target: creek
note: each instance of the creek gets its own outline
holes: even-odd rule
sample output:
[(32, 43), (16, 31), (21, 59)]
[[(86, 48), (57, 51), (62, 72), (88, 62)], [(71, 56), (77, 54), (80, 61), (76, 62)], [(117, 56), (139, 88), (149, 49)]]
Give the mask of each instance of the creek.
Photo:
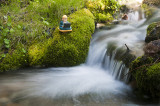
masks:
[[(144, 40), (146, 35), (146, 31), (147, 27), (150, 23), (155, 22), (160, 20), (160, 13), (158, 9), (157, 12), (151, 18), (147, 19), (143, 18), (139, 20), (139, 12), (136, 11), (132, 13), (130, 13), (128, 21), (124, 21), (120, 24), (116, 25), (109, 30), (107, 25), (99, 29), (93, 34), (87, 59), (85, 63), (78, 66), (72, 67), (46, 68), (48, 69), (29, 69), (19, 70), (18, 72), (14, 73), (0, 74), (0, 106), (120, 106), (149, 105), (159, 105), (160, 101), (155, 99), (153, 100), (146, 96), (142, 98), (136, 96), (132, 91), (132, 89), (128, 83), (130, 77), (128, 73), (129, 73), (128, 65), (135, 57), (142, 56), (143, 52)], [(124, 45), (126, 44), (130, 50), (130, 52), (127, 52), (127, 47)]]

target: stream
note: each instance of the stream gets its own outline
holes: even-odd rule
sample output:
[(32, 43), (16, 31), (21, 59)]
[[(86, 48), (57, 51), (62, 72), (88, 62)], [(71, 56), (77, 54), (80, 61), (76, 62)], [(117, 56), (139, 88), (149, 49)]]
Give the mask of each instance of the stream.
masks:
[(22, 70), (12, 73), (0, 74), (0, 106), (136, 106), (143, 105), (152, 106), (156, 106), (160, 105), (160, 100), (155, 99), (151, 99), (147, 96), (141, 97), (137, 97), (132, 91), (132, 89), (128, 83), (129, 77), (127, 74), (129, 70), (126, 64), (121, 60), (129, 60), (125, 63), (132, 61), (134, 59), (129, 54), (125, 54), (127, 49), (125, 44), (131, 49), (131, 53), (137, 57), (143, 55), (143, 49), (147, 26), (151, 23), (160, 20), (160, 13), (158, 9), (157, 12), (151, 18), (147, 19), (143, 18), (139, 20), (139, 16), (138, 12), (133, 12), (129, 17), (130, 20), (124, 21), (120, 24), (116, 25), (110, 29), (106, 26), (99, 29), (93, 34), (87, 59), (85, 63), (78, 66), (72, 67), (46, 68), (48, 69), (30, 69), (32, 68)]

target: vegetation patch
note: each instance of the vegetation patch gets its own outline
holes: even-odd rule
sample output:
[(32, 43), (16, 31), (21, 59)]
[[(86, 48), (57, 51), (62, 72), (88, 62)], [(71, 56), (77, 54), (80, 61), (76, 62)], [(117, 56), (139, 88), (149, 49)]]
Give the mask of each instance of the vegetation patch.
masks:
[(159, 90), (160, 84), (160, 71), (159, 66), (160, 64), (158, 59), (154, 57), (145, 56), (141, 56), (143, 57), (140, 57), (133, 61), (130, 67), (130, 72), (131, 70), (132, 75), (135, 79), (137, 84), (137, 88), (144, 94), (147, 94), (151, 96), (152, 97), (160, 97), (160, 88)]
[[(111, 23), (109, 22), (113, 21), (113, 17), (115, 13), (119, 11), (120, 7), (119, 3), (115, 0), (88, 0), (88, 2), (86, 4), (87, 8), (92, 12), (96, 19), (96, 22), (102, 22)], [(114, 18), (116, 18), (115, 16)]]

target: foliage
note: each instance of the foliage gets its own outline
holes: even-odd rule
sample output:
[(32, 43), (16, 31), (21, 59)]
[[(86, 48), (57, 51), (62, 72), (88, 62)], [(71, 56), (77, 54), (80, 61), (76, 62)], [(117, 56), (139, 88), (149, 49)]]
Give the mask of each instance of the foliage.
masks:
[(84, 62), (87, 56), (88, 51), (90, 42), (91, 35), (94, 31), (95, 26), (94, 23), (94, 18), (92, 14), (89, 10), (85, 9), (83, 9), (74, 13), (69, 16), (69, 20), (72, 24), (72, 30), (74, 30), (70, 33), (63, 33), (59, 32), (58, 28), (54, 31), (53, 36), (53, 38), (48, 39), (50, 40), (45, 41), (45, 43), (35, 44), (29, 48), (29, 53), (30, 61), (31, 65), (37, 65), (56, 66), (71, 66), (80, 64)]
[(40, 17), (45, 17), (46, 19), (46, 21), (47, 19), (49, 23), (53, 23), (54, 26), (57, 26), (59, 21), (61, 20), (63, 14), (64, 16), (64, 14), (68, 15), (84, 7), (85, 5), (85, 1), (87, 0), (36, 0), (36, 2), (32, 2), (29, 4), (31, 5), (27, 7), (31, 9), (28, 10), (35, 10), (35, 12), (40, 13), (38, 14), (42, 16)]
[[(0, 65), (5, 67), (1, 67), (1, 71), (9, 70), (13, 68), (13, 64), (18, 68), (19, 67), (17, 66), (22, 67), (23, 63), (22, 65), (18, 65), (19, 63), (18, 61), (17, 64), (13, 63), (12, 64), (9, 60), (15, 59), (17, 62), (21, 56), (18, 56), (19, 50), (20, 49), (24, 51), (25, 50), (27, 56), (28, 50), (28, 48), (32, 48), (34, 46), (30, 46), (34, 44), (40, 43), (40, 44), (48, 42), (48, 39), (52, 39), (52, 34), (54, 30), (54, 26), (58, 26), (58, 23), (64, 13), (68, 15), (84, 7), (85, 5), (85, 1), (87, 0), (5, 0), (5, 1), (0, 7)], [(20, 44), (24, 46), (25, 47), (19, 48), (16, 47)]]
[[(101, 21), (103, 22), (104, 20), (107, 21), (113, 20), (113, 15), (118, 11), (119, 11), (120, 6), (116, 0), (88, 0), (88, 2), (86, 4), (87, 8), (91, 11), (96, 18), (97, 23), (98, 22), (102, 22)], [(107, 16), (104, 16), (105, 15)]]

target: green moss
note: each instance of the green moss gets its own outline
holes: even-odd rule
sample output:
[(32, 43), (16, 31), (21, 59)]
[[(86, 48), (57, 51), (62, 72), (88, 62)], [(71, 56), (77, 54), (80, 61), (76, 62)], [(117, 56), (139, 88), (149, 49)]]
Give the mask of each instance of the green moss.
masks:
[(157, 96), (160, 97), (160, 63), (156, 64), (155, 64), (151, 66), (146, 69), (147, 71), (146, 75), (147, 77), (147, 86), (146, 86), (148, 91), (150, 92), (153, 97)]
[(132, 62), (130, 70), (131, 70), (132, 74), (132, 75), (136, 80), (139, 91), (140, 91), (144, 94), (147, 94), (153, 97), (160, 97), (160, 88), (159, 90), (160, 86), (160, 63), (155, 63), (155, 59), (151, 57), (150, 57), (142, 56), (144, 57), (140, 57), (136, 59), (136, 60)]
[(158, 40), (160, 36), (160, 22), (155, 22), (151, 24), (150, 24), (147, 29), (147, 35), (145, 39), (145, 42), (149, 43), (151, 41)]
[(16, 70), (20, 68), (24, 67), (28, 65), (28, 56), (26, 51), (23, 47), (25, 46), (19, 45), (18, 45), (16, 50), (12, 51), (9, 51), (8, 55), (7, 53), (5, 57), (6, 58), (1, 59), (0, 66), (0, 72), (3, 72), (11, 70)]
[(149, 36), (151, 32), (157, 25), (157, 23), (155, 22), (151, 24), (150, 24), (147, 29), (147, 36)]
[(113, 19), (112, 15), (108, 13), (107, 15), (100, 13), (99, 13), (97, 18), (98, 22), (107, 23), (111, 23), (109, 22), (113, 21)]
[[(40, 65), (41, 65), (43, 61), (42, 58), (44, 56), (45, 50), (46, 46), (45, 48), (46, 45), (41, 44), (43, 43), (37, 43), (39, 44), (34, 44), (31, 46), (30, 47), (28, 51), (29, 59), (30, 59), (29, 62), (30, 64), (35, 65), (33, 64)], [(39, 63), (35, 63), (35, 62), (39, 60)]]
[[(82, 9), (74, 13), (69, 16), (69, 21), (71, 22), (73, 31), (69, 33), (63, 33), (59, 32), (58, 27), (53, 34), (53, 38), (51, 38), (44, 43), (43, 42), (45, 49), (43, 53), (43, 50), (34, 50), (34, 46), (29, 49), (29, 55), (31, 61), (31, 65), (39, 65), (41, 62), (41, 65), (52, 66), (71, 66), (80, 64), (84, 62), (87, 56), (90, 42), (91, 36), (94, 31), (95, 27), (94, 21), (94, 17), (90, 11), (86, 9)], [(36, 53), (33, 52), (36, 51)]]

